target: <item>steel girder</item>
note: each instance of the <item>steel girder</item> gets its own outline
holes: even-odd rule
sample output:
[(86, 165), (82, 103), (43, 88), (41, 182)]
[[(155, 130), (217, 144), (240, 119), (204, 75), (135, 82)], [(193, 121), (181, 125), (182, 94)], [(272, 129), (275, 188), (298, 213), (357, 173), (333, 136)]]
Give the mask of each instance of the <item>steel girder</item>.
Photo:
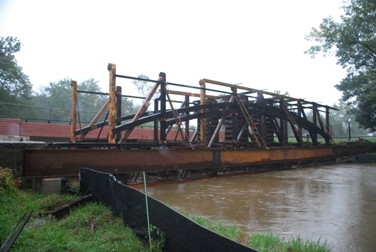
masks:
[(24, 167), (23, 172), (25, 177), (29, 178), (34, 177), (69, 176), (77, 176), (81, 167), (86, 167), (101, 171), (115, 174), (139, 172), (142, 171), (162, 171), (185, 170), (191, 170), (207, 168), (221, 168), (262, 164), (288, 163), (325, 158), (334, 158), (333, 153), (333, 149), (329, 147), (323, 148), (290, 148), (227, 150), (220, 149), (174, 150), (165, 149), (147, 150), (119, 150), (115, 149), (61, 150), (24, 150)]

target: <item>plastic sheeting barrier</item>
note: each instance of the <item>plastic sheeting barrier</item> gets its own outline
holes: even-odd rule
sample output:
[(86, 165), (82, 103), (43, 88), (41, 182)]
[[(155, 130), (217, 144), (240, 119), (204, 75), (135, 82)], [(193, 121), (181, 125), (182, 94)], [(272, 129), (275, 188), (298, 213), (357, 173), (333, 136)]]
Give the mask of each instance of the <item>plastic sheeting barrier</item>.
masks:
[[(157, 228), (165, 234), (165, 243), (163, 249), (165, 251), (240, 251), (257, 251), (252, 249), (209, 230), (177, 212), (154, 198), (148, 197), (150, 221), (150, 225)], [(99, 172), (86, 168), (80, 168), (80, 190), (82, 194), (90, 194), (93, 200), (109, 206), (114, 214), (122, 217), (127, 225), (138, 235), (143, 238), (147, 237), (147, 224), (145, 198), (144, 193), (121, 183), (111, 174)]]

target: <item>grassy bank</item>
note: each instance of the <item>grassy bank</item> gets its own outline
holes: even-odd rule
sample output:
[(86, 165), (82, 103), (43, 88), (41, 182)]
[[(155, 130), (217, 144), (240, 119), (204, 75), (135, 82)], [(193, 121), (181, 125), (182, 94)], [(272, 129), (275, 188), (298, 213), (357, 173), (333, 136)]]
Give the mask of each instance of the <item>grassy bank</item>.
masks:
[(231, 226), (227, 226), (220, 222), (214, 222), (205, 218), (184, 214), (199, 224), (206, 227), (211, 230), (217, 233), (253, 248), (261, 252), (281, 251), (286, 252), (327, 252), (331, 251), (331, 250), (328, 244), (319, 240), (318, 241), (304, 240), (299, 237), (292, 237), (287, 240), (269, 232), (270, 233), (255, 233), (251, 235), (248, 234), (243, 230), (235, 225)]
[(4, 194), (0, 194), (0, 239), (4, 242), (11, 229), (24, 214), (33, 211), (32, 216), (13, 246), (11, 251), (149, 251), (145, 243), (134, 234), (130, 228), (125, 227), (122, 220), (113, 216), (108, 208), (94, 203), (88, 203), (87, 205), (77, 208), (65, 218), (61, 220), (52, 219), (51, 217), (44, 214), (47, 210), (51, 210), (52, 205), (58, 206), (68, 202), (73, 198), (70, 196), (61, 196), (53, 195), (45, 197), (39, 194), (17, 190), (11, 193)]
[[(14, 225), (22, 215), (33, 210), (34, 212), (30, 220), (12, 248), (12, 251), (122, 251), (150, 251), (146, 244), (133, 234), (131, 230), (124, 225), (122, 220), (113, 216), (108, 208), (94, 203), (90, 203), (76, 209), (64, 219), (59, 221), (42, 214), (56, 206), (64, 204), (72, 200), (72, 196), (60, 195), (62, 196), (53, 195), (45, 197), (34, 193), (17, 190), (11, 194), (1, 195), (0, 200), (0, 238), (3, 242)], [(305, 251), (331, 251), (326, 243), (311, 241), (305, 241), (299, 238), (293, 238), (287, 241), (276, 236), (270, 233), (264, 234), (253, 234), (250, 236), (243, 230), (235, 226), (228, 227), (221, 223), (211, 221), (202, 217), (192, 216), (188, 216), (201, 225), (206, 227), (222, 235), (256, 249), (260, 251), (286, 251), (290, 252)]]
[[(53, 219), (45, 213), (78, 198), (70, 195), (55, 195), (45, 196), (26, 190), (14, 189), (10, 178), (2, 179), (0, 167), (0, 238), (3, 243), (13, 227), (23, 215), (33, 211), (32, 216), (14, 245), (11, 251), (149, 251), (147, 244), (139, 239), (128, 227), (124, 226), (123, 220), (112, 215), (109, 209), (100, 204), (89, 203), (84, 206), (78, 207), (62, 220)], [(330, 251), (326, 243), (311, 241), (304, 241), (298, 237), (288, 240), (281, 239), (270, 233), (249, 235), (244, 231), (234, 225), (229, 227), (221, 223), (211, 221), (202, 217), (192, 216), (183, 213), (198, 223), (224, 236), (261, 251), (284, 251), (289, 252), (308, 251), (312, 252), (319, 251)]]

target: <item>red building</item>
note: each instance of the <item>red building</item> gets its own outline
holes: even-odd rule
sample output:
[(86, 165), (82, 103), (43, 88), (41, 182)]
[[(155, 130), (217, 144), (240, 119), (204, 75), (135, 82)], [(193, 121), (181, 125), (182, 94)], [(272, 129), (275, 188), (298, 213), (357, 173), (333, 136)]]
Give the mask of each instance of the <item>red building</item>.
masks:
[[(24, 121), (18, 118), (12, 118), (8, 119), (4, 118), (0, 120), (0, 140), (6, 141), (13, 140), (17, 141), (24, 140), (50, 142), (70, 142), (70, 124), (43, 123), (39, 122), (32, 122)], [(135, 139), (152, 140), (154, 133), (153, 129), (149, 129), (135, 128), (132, 132), (128, 139)], [(86, 135), (85, 139), (97, 139), (99, 133), (100, 133), (100, 139), (107, 139), (107, 125), (100, 132), (100, 128), (91, 131)], [(176, 130), (171, 130), (167, 137), (167, 140), (175, 140), (175, 136), (180, 141), (180, 134), (176, 134)], [(191, 131), (190, 137), (194, 134)]]

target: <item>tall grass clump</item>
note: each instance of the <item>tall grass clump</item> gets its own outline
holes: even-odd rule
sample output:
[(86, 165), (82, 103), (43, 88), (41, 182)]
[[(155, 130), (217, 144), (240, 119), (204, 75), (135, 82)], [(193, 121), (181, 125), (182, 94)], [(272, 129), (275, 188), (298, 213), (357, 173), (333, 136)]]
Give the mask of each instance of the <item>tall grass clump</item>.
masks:
[(291, 237), (291, 238), (287, 240), (276, 235), (270, 232), (267, 233), (257, 234), (252, 234), (251, 238), (247, 245), (251, 247), (256, 248), (261, 252), (277, 251), (296, 252), (330, 252), (331, 250), (330, 246), (327, 243), (327, 241), (322, 242), (320, 238), (316, 241), (302, 239), (300, 236), (295, 237)]
[(7, 182), (7, 189), (1, 184), (2, 191), (0, 193), (0, 241), (4, 242), (10, 233), (12, 229), (23, 215), (34, 211), (31, 217), (18, 238), (12, 247), (11, 251), (149, 251), (144, 243), (133, 233), (131, 229), (125, 226), (123, 220), (112, 215), (111, 211), (103, 205), (92, 203), (72, 209), (71, 213), (61, 220), (53, 219), (47, 212), (64, 205), (77, 198), (76, 196), (68, 195), (53, 195), (46, 196), (26, 190), (16, 189)]
[(0, 195), (2, 194), (9, 193), (13, 191), (14, 191), (14, 187), (13, 172), (11, 169), (7, 168), (0, 167)]
[(180, 212), (200, 225), (205, 227), (219, 234), (228, 238), (236, 241), (261, 252), (329, 252), (332, 250), (326, 241), (322, 243), (321, 239), (314, 241), (308, 240), (304, 240), (298, 236), (297, 238), (292, 237), (287, 240), (276, 235), (270, 232), (264, 233), (258, 233), (248, 234), (246, 231), (235, 225), (227, 225), (222, 222), (218, 222), (210, 220), (204, 217), (191, 215), (184, 212), (179, 209), (176, 210)]
[(102, 205), (94, 203), (89, 203), (85, 206), (76, 208), (64, 220), (59, 220), (48, 218), (34, 218), (23, 232), (22, 239), (17, 240), (14, 251), (25, 251), (25, 247), (30, 251), (147, 251), (145, 245), (129, 228), (125, 227), (122, 219), (114, 217), (109, 209)]

